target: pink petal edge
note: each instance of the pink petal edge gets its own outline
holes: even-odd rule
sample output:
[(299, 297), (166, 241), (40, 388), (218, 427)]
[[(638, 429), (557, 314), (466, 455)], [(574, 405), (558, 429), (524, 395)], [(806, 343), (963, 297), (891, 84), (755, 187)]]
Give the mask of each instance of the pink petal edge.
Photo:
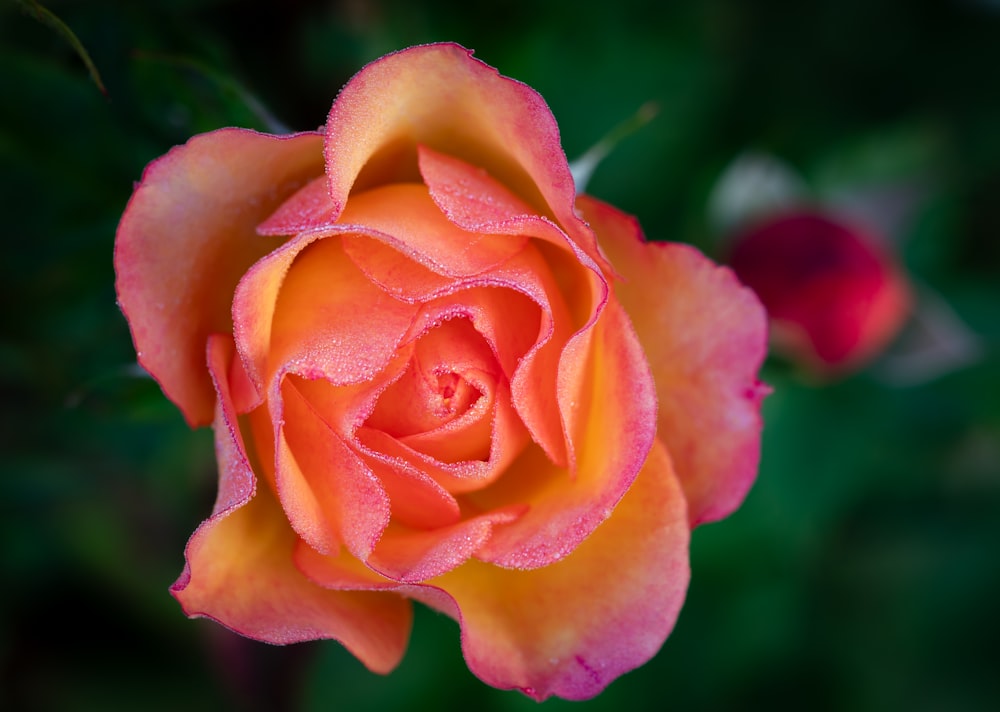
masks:
[(148, 165), (126, 208), (116, 234), (114, 261), (118, 302), (130, 326), (139, 362), (159, 383), (168, 397), (178, 406), (191, 426), (212, 423), (215, 395), (204, 361), (205, 345), (209, 334), (231, 331), (230, 303), (236, 283), (250, 265), (277, 246), (275, 240), (258, 237), (255, 226), (304, 183), (322, 172), (322, 138), (316, 133), (273, 136), (242, 129), (222, 129), (196, 136)]
[(296, 539), (268, 488), (258, 489), (246, 453), (226, 379), (235, 352), (230, 336), (213, 335), (208, 340), (209, 364), (219, 395), (215, 432), (220, 466), (219, 495), (211, 516), (194, 532), (185, 550), (185, 568), (170, 590), (189, 617), (208, 617), (245, 636), (276, 644), (328, 638), (337, 639), (373, 672), (387, 673), (397, 665), (405, 650), (413, 615), (409, 602), (396, 595), (371, 591), (328, 591), (310, 582), (294, 565), (293, 556)]
[(631, 318), (653, 370), (659, 402), (658, 437), (666, 444), (688, 500), (692, 525), (725, 518), (742, 503), (756, 476), (760, 453), (761, 401), (771, 390), (758, 380), (758, 373), (767, 352), (767, 324), (765, 311), (753, 292), (740, 284), (730, 269), (714, 264), (690, 245), (647, 242), (635, 219), (589, 196), (579, 198), (579, 208), (598, 234), (602, 248), (625, 279), (615, 283), (615, 291)]
[(664, 447), (656, 442), (643, 469), (610, 518), (565, 559), (540, 569), (520, 571), (474, 562), (430, 582), (401, 589), (404, 593), (459, 620), (463, 652), (470, 670), (489, 685), (503, 689), (518, 689), (539, 702), (553, 695), (577, 701), (594, 697), (616, 678), (648, 661), (656, 654), (674, 626), (685, 596), (689, 579), (688, 544), (690, 533), (683, 494), (674, 476)]

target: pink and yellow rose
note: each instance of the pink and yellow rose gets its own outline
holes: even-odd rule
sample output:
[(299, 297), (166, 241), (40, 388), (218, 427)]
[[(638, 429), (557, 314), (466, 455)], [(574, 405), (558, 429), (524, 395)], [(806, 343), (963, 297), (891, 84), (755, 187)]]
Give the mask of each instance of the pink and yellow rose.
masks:
[(228, 128), (195, 137), (148, 166), (121, 220), (116, 247), (117, 290), (141, 362), (194, 426), (213, 423), (220, 471), (214, 511), (190, 538), (184, 571), (171, 590), (188, 615), (209, 617), (244, 635), (273, 643), (336, 638), (373, 671), (388, 672), (401, 660), (409, 633), (413, 598), (457, 619), (467, 665), (485, 682), (535, 697), (587, 698), (657, 653), (677, 618), (689, 579), (688, 543), (691, 526), (725, 517), (739, 505), (755, 477), (759, 451), (760, 365), (765, 354), (765, 315), (752, 293), (689, 246), (645, 241), (635, 220), (591, 197), (576, 194), (554, 119), (540, 95), (480, 62), (461, 46), (440, 44), (402, 50), (366, 66), (339, 94), (323, 131), (280, 136)]

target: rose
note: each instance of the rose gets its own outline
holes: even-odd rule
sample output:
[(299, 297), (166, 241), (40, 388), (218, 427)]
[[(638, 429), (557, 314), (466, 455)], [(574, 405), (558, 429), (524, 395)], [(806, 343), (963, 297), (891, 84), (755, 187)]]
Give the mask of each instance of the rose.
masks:
[(817, 374), (831, 375), (857, 368), (878, 354), (899, 330), (909, 313), (912, 293), (904, 273), (876, 239), (863, 230), (827, 213), (806, 209), (773, 215), (735, 237), (729, 262), (741, 280), (755, 290), (768, 311), (772, 325), (772, 337), (776, 348)]
[(391, 670), (406, 648), (413, 598), (453, 616), (461, 625), (463, 651), (471, 670), (487, 683), (532, 695), (586, 698), (655, 654), (673, 625), (687, 587), (689, 527), (725, 516), (740, 504), (755, 475), (760, 441), (758, 367), (764, 355), (764, 317), (758, 301), (731, 276), (686, 246), (646, 243), (633, 219), (575, 191), (553, 118), (540, 95), (479, 62), (460, 46), (446, 44), (411, 48), (369, 64), (340, 92), (323, 133), (272, 136), (232, 128), (201, 135), (150, 164), (123, 215), (116, 242), (117, 290), (141, 362), (193, 425), (214, 423), (220, 474), (216, 507), (187, 544), (185, 569), (171, 590), (189, 615), (208, 616), (247, 636), (275, 643), (335, 637), (375, 672)]

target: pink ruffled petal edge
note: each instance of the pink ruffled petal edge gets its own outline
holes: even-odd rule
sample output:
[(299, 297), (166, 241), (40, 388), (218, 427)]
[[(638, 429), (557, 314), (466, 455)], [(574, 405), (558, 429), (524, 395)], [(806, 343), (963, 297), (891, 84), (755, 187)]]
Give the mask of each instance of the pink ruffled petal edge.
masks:
[(657, 442), (636, 481), (610, 517), (566, 559), (540, 569), (519, 572), (473, 561), (422, 586), (412, 586), (400, 590), (458, 619), (462, 630), (462, 647), (469, 669), (488, 684), (503, 689), (517, 688), (538, 701), (553, 695), (576, 700), (594, 697), (620, 675), (648, 661), (657, 652), (672, 629), (684, 599), (689, 578), (688, 547), (690, 533), (683, 494), (672, 471), (665, 449)]
[(740, 505), (756, 476), (760, 454), (761, 400), (770, 390), (758, 380), (758, 373), (767, 351), (767, 323), (764, 309), (752, 291), (740, 285), (730, 269), (715, 265), (690, 245), (646, 242), (636, 221), (604, 203), (588, 197), (580, 197), (579, 207), (598, 235), (602, 248), (625, 279), (615, 283), (615, 292), (631, 318), (652, 368), (659, 400), (658, 437), (666, 444), (688, 500), (692, 525), (725, 518)]
[(362, 190), (377, 184), (419, 179), (416, 150), (420, 143), (434, 150), (457, 155), (489, 171), (497, 179), (558, 223), (598, 265), (607, 266), (593, 235), (574, 210), (575, 186), (560, 140), (557, 124), (544, 99), (533, 89), (472, 57), (472, 51), (451, 42), (412, 47), (385, 56), (364, 67), (342, 90), (332, 108), (327, 121), (325, 152), (334, 215), (339, 215), (352, 188)]
[(506, 567), (530, 569), (547, 566), (569, 554), (609, 516), (630, 487), (646, 459), (655, 438), (656, 400), (652, 378), (636, 337), (621, 306), (611, 298), (592, 329), (572, 340), (564, 353), (560, 368), (558, 402), (565, 416), (567, 430), (574, 443), (575, 468), (559, 468), (531, 447), (492, 488), (467, 496), (484, 509), (507, 502), (526, 501), (532, 506), (521, 519), (497, 530), (476, 557)]
[(215, 429), (220, 472), (219, 495), (211, 517), (198, 528), (187, 545), (185, 569), (170, 590), (189, 616), (206, 616), (245, 636), (278, 644), (325, 638), (337, 639), (372, 671), (385, 673), (396, 666), (404, 653), (413, 616), (409, 602), (391, 593), (371, 591), (329, 591), (313, 584), (295, 566), (293, 557), (297, 539), (268, 488), (258, 489), (246, 453), (226, 377), (235, 352), (231, 337), (213, 334), (209, 340), (209, 363), (219, 395)]
[(314, 133), (274, 136), (241, 129), (223, 129), (197, 136), (148, 165), (124, 213), (117, 230), (114, 260), (118, 301), (129, 322), (139, 362), (158, 381), (168, 397), (177, 404), (191, 426), (212, 423), (215, 394), (203, 360), (208, 334), (231, 331), (230, 306), (234, 289), (243, 272), (280, 243), (256, 235), (256, 225), (301, 186), (322, 172), (322, 137)]

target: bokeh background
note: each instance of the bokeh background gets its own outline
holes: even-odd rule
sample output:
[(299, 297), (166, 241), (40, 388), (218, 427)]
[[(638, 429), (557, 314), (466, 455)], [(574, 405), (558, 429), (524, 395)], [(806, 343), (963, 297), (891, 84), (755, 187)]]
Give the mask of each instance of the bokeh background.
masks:
[(775, 392), (765, 402), (764, 454), (758, 482), (738, 514), (694, 532), (690, 595), (673, 635), (652, 662), (615, 682), (593, 702), (544, 702), (544, 709), (1000, 710), (1000, 32), (1000, 3), (990, 0), (821, 0), (817, 2), (500, 0), (487, 4), (394, 0), (238, 2), (219, 0), (51, 1), (45, 4), (77, 34), (107, 86), (103, 96), (66, 39), (22, 11), (24, 3), (1, 0), (0, 19), (0, 560), (0, 710), (529, 710), (537, 705), (516, 693), (489, 689), (465, 670), (453, 621), (421, 608), (403, 665), (387, 678), (371, 674), (332, 641), (279, 648), (245, 641), (206, 621), (187, 621), (166, 590), (181, 570), (183, 543), (212, 506), (215, 478), (210, 431), (191, 432), (152, 382), (137, 375), (127, 326), (115, 304), (111, 255), (116, 223), (144, 164), (195, 133), (229, 125), (268, 129), (266, 113), (294, 130), (320, 126), (339, 87), (363, 64), (389, 51), (420, 42), (452, 39), (475, 49), (478, 57), (541, 91), (556, 115), (571, 159), (650, 100), (660, 107), (656, 119), (623, 141), (595, 174), (589, 191), (637, 215), (651, 238), (691, 242), (712, 254), (718, 249), (707, 207), (713, 186), (734, 156), (751, 147), (781, 157), (818, 191), (918, 184), (894, 239), (909, 273), (947, 302), (980, 343), (978, 359), (907, 386), (888, 385), (873, 368), (829, 384), (803, 378), (794, 367), (773, 358), (764, 371)]

